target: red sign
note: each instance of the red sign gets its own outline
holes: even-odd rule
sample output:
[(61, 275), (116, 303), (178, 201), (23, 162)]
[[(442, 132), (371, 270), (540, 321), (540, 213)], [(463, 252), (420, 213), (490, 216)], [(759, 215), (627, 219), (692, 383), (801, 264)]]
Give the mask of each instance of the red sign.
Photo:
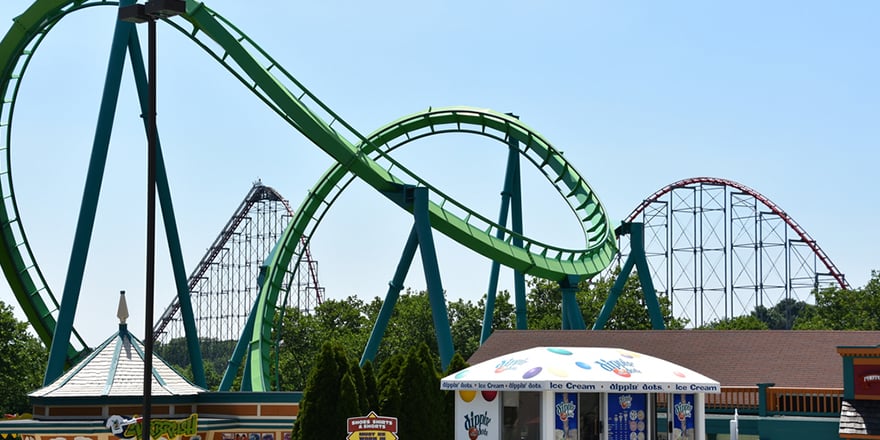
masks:
[(858, 364), (853, 367), (854, 394), (859, 395), (880, 396), (880, 365), (862, 365)]
[(366, 417), (355, 417), (347, 419), (348, 431), (348, 440), (397, 440), (397, 418), (391, 417), (378, 416), (375, 412), (371, 411)]

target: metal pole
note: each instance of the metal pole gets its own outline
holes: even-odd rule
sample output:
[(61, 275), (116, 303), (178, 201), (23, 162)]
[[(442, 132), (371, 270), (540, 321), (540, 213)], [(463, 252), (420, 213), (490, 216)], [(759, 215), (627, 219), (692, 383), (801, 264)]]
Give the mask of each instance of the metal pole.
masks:
[(144, 381), (143, 416), (142, 423), (144, 440), (150, 440), (151, 424), (153, 340), (155, 265), (155, 241), (156, 191), (155, 187), (156, 177), (156, 142), (157, 138), (156, 111), (156, 96), (157, 92), (156, 77), (156, 18), (150, 17), (148, 21), (148, 80), (149, 86), (148, 127), (147, 214), (146, 273), (144, 351)]

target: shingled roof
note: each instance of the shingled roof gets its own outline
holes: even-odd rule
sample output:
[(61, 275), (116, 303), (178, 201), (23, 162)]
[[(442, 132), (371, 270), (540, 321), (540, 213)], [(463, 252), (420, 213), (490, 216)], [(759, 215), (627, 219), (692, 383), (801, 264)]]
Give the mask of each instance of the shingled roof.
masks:
[[(85, 359), (72, 368), (54, 382), (29, 394), (31, 398), (37, 401), (48, 398), (115, 397), (144, 396), (144, 350), (142, 342), (129, 333), (125, 325), (121, 323), (120, 330), (103, 343)], [(176, 372), (157, 356), (152, 358), (152, 382), (151, 391), (153, 396), (194, 396), (206, 390), (192, 384)]]
[(854, 434), (857, 436), (871, 436), (875, 438), (880, 435), (880, 401), (871, 401), (843, 400), (839, 425), (839, 433), (842, 438), (848, 438)]
[(880, 331), (793, 331), (751, 330), (739, 331), (704, 330), (636, 330), (626, 331), (604, 330), (599, 331), (551, 330), (498, 330), (467, 361), (474, 364), (508, 353), (540, 346), (618, 347), (650, 355), (681, 365), (719, 381), (722, 386), (753, 386), (759, 383), (772, 383), (781, 387), (827, 388), (843, 388), (842, 359), (835, 349), (839, 346), (874, 346), (880, 344)]

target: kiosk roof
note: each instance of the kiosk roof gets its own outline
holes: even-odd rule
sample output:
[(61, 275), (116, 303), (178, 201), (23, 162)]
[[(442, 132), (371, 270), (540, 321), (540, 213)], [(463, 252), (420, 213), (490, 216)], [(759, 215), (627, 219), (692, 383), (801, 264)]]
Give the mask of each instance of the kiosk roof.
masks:
[(721, 389), (719, 382), (679, 365), (651, 356), (619, 348), (595, 347), (536, 347), (493, 358), (457, 372), (442, 379), (440, 388), (450, 390), (547, 391), (551, 390), (592, 392), (703, 393), (719, 393)]

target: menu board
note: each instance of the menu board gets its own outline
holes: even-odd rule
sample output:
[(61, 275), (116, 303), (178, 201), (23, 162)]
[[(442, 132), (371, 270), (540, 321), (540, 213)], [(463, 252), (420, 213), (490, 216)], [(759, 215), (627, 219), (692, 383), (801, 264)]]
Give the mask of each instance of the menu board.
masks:
[(608, 440), (646, 440), (647, 436), (647, 394), (608, 394), (608, 418), (607, 422)]
[(578, 393), (555, 393), (555, 429), (554, 438), (558, 440), (578, 440), (578, 409), (577, 407)]

